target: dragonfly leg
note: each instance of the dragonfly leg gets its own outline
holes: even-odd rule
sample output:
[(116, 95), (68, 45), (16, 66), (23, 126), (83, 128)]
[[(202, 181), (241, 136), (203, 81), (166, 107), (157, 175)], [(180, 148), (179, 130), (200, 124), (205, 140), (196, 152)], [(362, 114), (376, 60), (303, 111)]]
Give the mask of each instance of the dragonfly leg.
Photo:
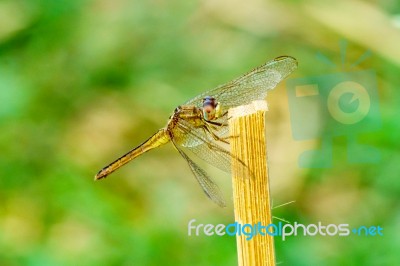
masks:
[(214, 140), (224, 142), (224, 143), (229, 144), (229, 141), (226, 140), (230, 138), (228, 135), (228, 137), (224, 137), (222, 138), (216, 135), (213, 131), (209, 129), (209, 127), (205, 125), (205, 126), (202, 128), (206, 131), (212, 136)]
[(217, 126), (228, 126), (228, 124), (227, 123), (223, 123), (211, 121), (205, 120), (207, 123)]
[(228, 111), (226, 111), (219, 117), (223, 117), (227, 115), (228, 113)]

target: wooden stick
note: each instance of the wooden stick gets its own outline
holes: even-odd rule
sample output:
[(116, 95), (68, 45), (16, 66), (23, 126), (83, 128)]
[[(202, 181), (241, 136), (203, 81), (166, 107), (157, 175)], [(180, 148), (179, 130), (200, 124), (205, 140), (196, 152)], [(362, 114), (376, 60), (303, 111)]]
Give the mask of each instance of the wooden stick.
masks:
[[(265, 112), (268, 109), (265, 101), (257, 101), (247, 106), (242, 106), (229, 110), (229, 124), (231, 140), (231, 150), (233, 155), (242, 161), (241, 162), (235, 159), (232, 163), (233, 185), (233, 196), (235, 217), (235, 221), (240, 225), (249, 224), (254, 225), (260, 222), (262, 226), (270, 225), (272, 221), (266, 151), (265, 128)], [(249, 237), (245, 235), (237, 235), (238, 265), (275, 265), (275, 257), (273, 237), (267, 234), (264, 236), (258, 233), (250, 240), (245, 239)], [(247, 167), (243, 167), (244, 162)], [(246, 231), (250, 231), (248, 227)]]

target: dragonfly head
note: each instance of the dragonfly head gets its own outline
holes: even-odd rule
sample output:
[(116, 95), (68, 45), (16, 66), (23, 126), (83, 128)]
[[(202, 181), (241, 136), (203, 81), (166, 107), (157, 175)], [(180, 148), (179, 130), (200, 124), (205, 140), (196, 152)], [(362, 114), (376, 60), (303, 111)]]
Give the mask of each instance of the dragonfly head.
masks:
[(203, 116), (205, 120), (212, 120), (218, 118), (219, 112), (219, 104), (216, 100), (216, 99), (210, 96), (205, 96), (207, 97), (203, 98)]

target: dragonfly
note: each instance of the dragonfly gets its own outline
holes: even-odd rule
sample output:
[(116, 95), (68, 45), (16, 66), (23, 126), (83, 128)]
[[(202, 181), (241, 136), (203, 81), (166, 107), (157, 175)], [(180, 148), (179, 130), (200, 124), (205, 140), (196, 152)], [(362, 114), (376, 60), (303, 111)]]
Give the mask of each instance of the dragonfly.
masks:
[(256, 100), (264, 100), (268, 91), (274, 88), (280, 82), (296, 69), (298, 64), (295, 58), (288, 56), (280, 56), (227, 83), (205, 92), (177, 107), (169, 118), (166, 126), (160, 129), (152, 136), (144, 142), (100, 170), (95, 176), (95, 180), (103, 179), (127, 163), (150, 150), (171, 142), (178, 152), (184, 158), (197, 181), (207, 196), (218, 205), (222, 207), (226, 206), (225, 200), (218, 186), (205, 170), (198, 165), (193, 158), (196, 157), (226, 172), (230, 173), (232, 160), (239, 160), (239, 165), (244, 163), (232, 155), (227, 147), (230, 139), (228, 124), (228, 109), (248, 104)]

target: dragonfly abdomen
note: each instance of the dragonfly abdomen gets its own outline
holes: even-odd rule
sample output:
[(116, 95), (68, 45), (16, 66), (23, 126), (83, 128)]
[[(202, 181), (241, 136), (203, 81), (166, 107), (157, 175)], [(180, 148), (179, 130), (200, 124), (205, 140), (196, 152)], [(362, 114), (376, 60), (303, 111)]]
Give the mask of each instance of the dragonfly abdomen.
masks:
[(110, 164), (102, 169), (98, 173), (95, 177), (95, 181), (106, 177), (113, 172), (132, 160), (146, 152), (152, 149), (156, 148), (169, 142), (170, 140), (170, 136), (167, 129), (160, 129), (159, 131), (143, 143), (137, 147), (133, 149)]

